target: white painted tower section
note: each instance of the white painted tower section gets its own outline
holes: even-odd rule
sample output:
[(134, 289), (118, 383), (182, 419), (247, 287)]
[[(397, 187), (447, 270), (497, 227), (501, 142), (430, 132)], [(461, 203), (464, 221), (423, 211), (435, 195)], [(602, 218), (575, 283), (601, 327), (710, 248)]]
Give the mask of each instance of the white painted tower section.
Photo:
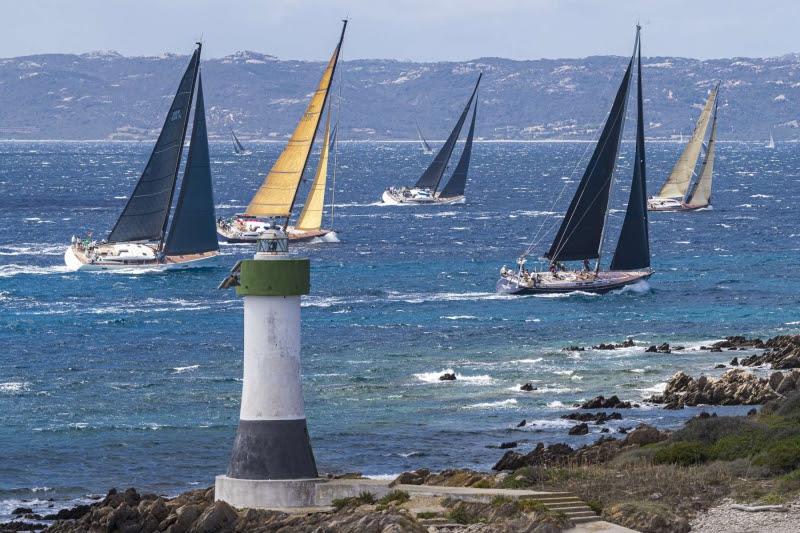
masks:
[(300, 347), (300, 296), (244, 296), (244, 357), (243, 384), (240, 419), (256, 421), (267, 420), (289, 420), (305, 418), (301, 378)]

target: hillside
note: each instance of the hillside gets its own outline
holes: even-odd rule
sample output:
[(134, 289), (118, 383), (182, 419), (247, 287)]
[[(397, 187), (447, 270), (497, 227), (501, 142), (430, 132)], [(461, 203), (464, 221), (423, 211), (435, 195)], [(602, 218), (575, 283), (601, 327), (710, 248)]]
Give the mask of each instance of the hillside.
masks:
[[(344, 63), (343, 114), (341, 133), (342, 139), (415, 139), (415, 118), (430, 139), (445, 138), (480, 69), (483, 73), (477, 135), (485, 139), (588, 139), (604, 117), (626, 61), (620, 57), (591, 57), (582, 59), (548, 59), (521, 61), (487, 58), (464, 62), (419, 63), (390, 60), (359, 60)], [(141, 139), (154, 137), (188, 58), (169, 54), (156, 57), (124, 57), (111, 51), (78, 55), (50, 54), (0, 60), (0, 138), (27, 139)], [(689, 133), (707, 90), (719, 79), (722, 83), (720, 107), (720, 140), (765, 140), (773, 127), (776, 140), (800, 139), (800, 125), (794, 102), (800, 98), (800, 54), (776, 58), (700, 60), (662, 57), (644, 58), (647, 137), (664, 138)], [(239, 52), (231, 56), (203, 61), (203, 73), (210, 136), (223, 138), (231, 125), (244, 138), (281, 139), (290, 133), (320, 75), (322, 63), (285, 60), (254, 52)]]

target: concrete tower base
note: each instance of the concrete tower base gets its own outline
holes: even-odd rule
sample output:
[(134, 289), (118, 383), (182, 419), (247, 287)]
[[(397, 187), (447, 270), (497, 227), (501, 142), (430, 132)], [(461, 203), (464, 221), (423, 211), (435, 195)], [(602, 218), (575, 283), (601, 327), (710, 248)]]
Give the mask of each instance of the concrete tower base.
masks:
[(215, 481), (215, 500), (225, 502), (236, 508), (273, 509), (312, 507), (320, 505), (316, 499), (317, 492), (316, 486), (326, 481), (320, 478), (308, 479), (274, 480), (237, 479), (223, 475), (218, 475)]

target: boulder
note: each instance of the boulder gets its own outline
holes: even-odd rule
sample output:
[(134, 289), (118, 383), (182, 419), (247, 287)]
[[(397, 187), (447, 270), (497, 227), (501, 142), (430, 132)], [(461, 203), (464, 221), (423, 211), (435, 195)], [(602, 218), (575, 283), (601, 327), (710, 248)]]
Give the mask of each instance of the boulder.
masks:
[[(664, 404), (667, 409), (679, 409), (685, 406), (693, 406), (702, 404), (721, 405), (755, 405), (762, 404), (779, 396), (795, 390), (798, 382), (799, 370), (788, 373), (774, 372), (769, 379), (758, 377), (739, 368), (729, 370), (717, 379), (711, 379), (704, 376), (695, 379), (682, 372), (677, 372), (668, 382), (663, 394), (654, 396), (649, 400), (655, 403)], [(778, 392), (783, 387), (784, 392)]]
[(770, 365), (772, 369), (781, 370), (800, 368), (800, 335), (782, 335), (770, 339), (755, 348), (767, 348), (763, 353), (741, 359), (741, 364), (745, 366), (755, 366)]
[(547, 447), (542, 443), (538, 443), (536, 447), (532, 451), (527, 454), (523, 454), (513, 451), (506, 452), (503, 456), (491, 469), (498, 471), (507, 470), (516, 470), (523, 467), (530, 466), (562, 466), (568, 463), (570, 459), (574, 456), (575, 452), (572, 448), (564, 444), (554, 444)]
[(427, 469), (420, 469), (415, 471), (401, 473), (392, 483), (393, 485), (398, 484), (423, 485), (432, 473)]
[(441, 381), (453, 381), (457, 379), (455, 373), (445, 373), (437, 378)]
[(642, 424), (626, 435), (623, 444), (628, 445), (632, 445), (643, 446), (663, 441), (668, 438), (668, 433), (661, 431), (654, 427), (646, 424)]
[(516, 425), (517, 428), (524, 427), (525, 427), (527, 422), (526, 421), (524, 418), (523, 420)]
[(11, 514), (14, 515), (20, 515), (32, 513), (34, 511), (30, 508), (24, 507), (18, 507), (13, 510)]
[(569, 429), (569, 435), (585, 435), (589, 433), (589, 426), (585, 423), (581, 423)]
[(521, 391), (529, 392), (537, 390), (538, 389), (531, 384), (533, 383), (528, 382), (519, 387)]
[(607, 399), (601, 395), (585, 402), (579, 406), (583, 409), (616, 409), (631, 408), (631, 403), (626, 401), (621, 401), (615, 394)]
[(194, 523), (190, 530), (190, 533), (218, 533), (233, 532), (238, 516), (237, 512), (228, 504), (222, 501), (217, 501), (207, 507), (206, 509)]

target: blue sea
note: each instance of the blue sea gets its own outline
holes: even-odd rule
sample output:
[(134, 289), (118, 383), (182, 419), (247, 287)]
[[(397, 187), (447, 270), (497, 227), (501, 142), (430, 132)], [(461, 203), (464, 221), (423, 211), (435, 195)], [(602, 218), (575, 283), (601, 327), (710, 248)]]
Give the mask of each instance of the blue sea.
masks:
[[(312, 293), (303, 299), (303, 375), (309, 428), (321, 472), (356, 472), (387, 477), (415, 467), (488, 469), (501, 455), (500, 442), (516, 440), (524, 452), (540, 441), (582, 445), (597, 439), (600, 426), (584, 437), (568, 437), (569, 422), (559, 419), (578, 401), (604, 393), (639, 402), (655, 392), (678, 370), (717, 376), (714, 364), (728, 362), (736, 354), (699, 351), (698, 347), (731, 334), (767, 336), (800, 331), (800, 228), (798, 222), (800, 153), (795, 144), (780, 144), (774, 151), (755, 144), (719, 144), (713, 209), (690, 213), (652, 213), (650, 231), (655, 274), (648, 282), (603, 296), (515, 297), (497, 295), (494, 288), (501, 265), (511, 265), (539, 232), (533, 255), (544, 253), (579, 179), (588, 143), (521, 143), (478, 143), (474, 149), (466, 204), (434, 207), (386, 207), (377, 203), (386, 186), (412, 184), (429, 160), (415, 143), (340, 143), (334, 226), (340, 242), (297, 245), (293, 252), (312, 258)], [(114, 487), (130, 487), (170, 494), (213, 483), (213, 476), (225, 472), (238, 418), (242, 370), (242, 302), (232, 291), (215, 289), (235, 261), (253, 253), (247, 245), (222, 245), (222, 255), (196, 270), (165, 273), (72, 273), (63, 266), (63, 252), (73, 234), (108, 233), (149, 156), (150, 143), (3, 142), (0, 148), (0, 518), (25, 499), (38, 510), (61, 507)], [(241, 211), (282, 147), (275, 143), (253, 143), (251, 157), (235, 157), (228, 143), (212, 144), (212, 167), (218, 215)], [(611, 254), (627, 199), (633, 143), (623, 143), (606, 249)], [(674, 428), (699, 410), (667, 411), (644, 403), (605, 427), (635, 426), (641, 421)], [(682, 148), (677, 143), (648, 143), (648, 188), (657, 190)], [(635, 348), (570, 352), (562, 348), (626, 340), (635, 339)], [(644, 353), (646, 346), (664, 341), (687, 348), (669, 355)], [(455, 383), (437, 380), (444, 371), (457, 373)], [(538, 388), (532, 393), (518, 391), (528, 381)]]

